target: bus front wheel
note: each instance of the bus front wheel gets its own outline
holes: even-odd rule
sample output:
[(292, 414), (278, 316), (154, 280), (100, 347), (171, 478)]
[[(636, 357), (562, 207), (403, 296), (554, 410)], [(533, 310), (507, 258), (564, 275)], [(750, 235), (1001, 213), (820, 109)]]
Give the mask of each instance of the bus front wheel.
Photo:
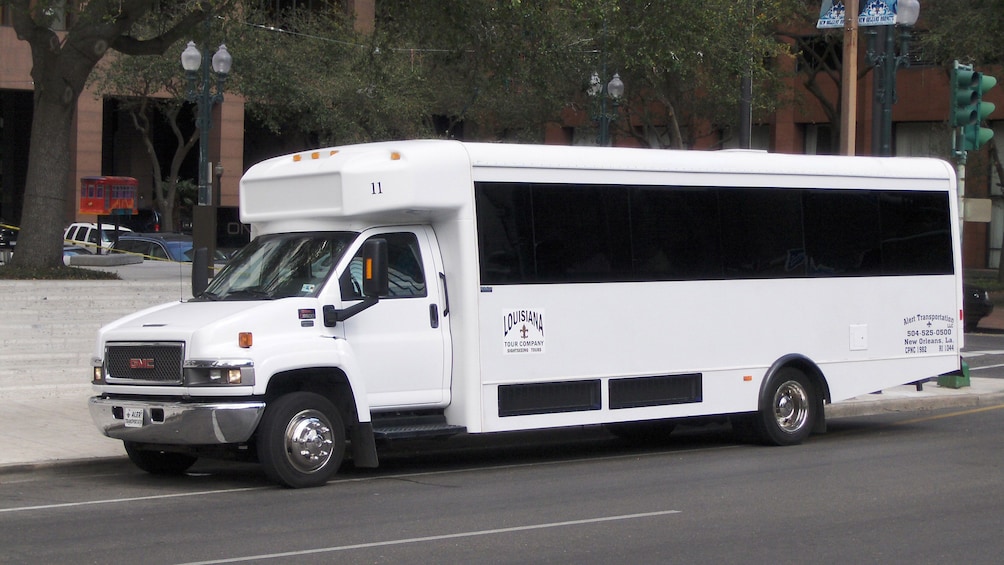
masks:
[(278, 398), (267, 408), (259, 427), (258, 438), (258, 455), (266, 475), (272, 480), (286, 487), (297, 488), (321, 486), (336, 473), (342, 461), (346, 444), (345, 428), (337, 409), (330, 401), (318, 394), (307, 392), (294, 392)]
[(762, 443), (781, 446), (798, 444), (804, 441), (812, 431), (820, 404), (816, 399), (814, 388), (806, 375), (797, 369), (786, 366), (773, 375), (767, 387), (765, 400), (755, 418), (755, 428)]

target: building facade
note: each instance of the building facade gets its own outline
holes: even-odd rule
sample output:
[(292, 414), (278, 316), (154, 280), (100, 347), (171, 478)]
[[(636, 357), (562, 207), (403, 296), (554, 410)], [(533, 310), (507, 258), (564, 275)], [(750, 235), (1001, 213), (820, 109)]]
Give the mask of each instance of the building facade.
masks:
[[(113, 100), (102, 99), (91, 90), (81, 94), (73, 127), (72, 175), (66, 184), (66, 222), (91, 220), (95, 218), (78, 212), (77, 189), (80, 177), (103, 175), (135, 176), (140, 182), (140, 209), (153, 207), (153, 185), (151, 161), (129, 119)], [(4, 222), (16, 224), (20, 218), (28, 154), (32, 108), (31, 56), (26, 42), (18, 40), (11, 24), (9, 8), (0, 4), (0, 217)], [(915, 56), (897, 74), (897, 100), (892, 109), (892, 155), (932, 156), (950, 160), (952, 155), (948, 125), (949, 71)], [(837, 153), (833, 125), (819, 100), (804, 87), (801, 74), (794, 74), (791, 83), (794, 101), (753, 126), (752, 147), (782, 153)], [(964, 232), (964, 264), (971, 268), (997, 267), (1004, 234), (1004, 202), (990, 147), (968, 154), (966, 196), (993, 199), (992, 222), (966, 222)], [(221, 206), (237, 206), (238, 181), (246, 166), (244, 101), (238, 96), (227, 92), (224, 103), (213, 106), (213, 125), (209, 142), (211, 163), (223, 165), (225, 172), (220, 182)], [(874, 72), (868, 71), (858, 81), (856, 117), (856, 154), (875, 154), (873, 136), (876, 113), (874, 99)], [(548, 143), (580, 143), (576, 130), (589, 117), (581, 114), (567, 116), (565, 127), (549, 127), (545, 138)], [(345, 8), (355, 14), (359, 31), (374, 30), (375, 0), (347, 0)], [(839, 83), (824, 83), (820, 86), (829, 100), (837, 100)], [(1004, 110), (1004, 86), (992, 91), (988, 98)], [(864, 39), (859, 54), (859, 69), (868, 69), (869, 61)], [(182, 176), (196, 179), (197, 171), (189, 164)], [(793, 72), (799, 60), (795, 58), (783, 62)], [(234, 53), (235, 65), (241, 65), (240, 54)], [(1004, 126), (996, 137), (1004, 140)], [(278, 7), (290, 0), (275, 0)], [(196, 161), (194, 149), (188, 161)]]

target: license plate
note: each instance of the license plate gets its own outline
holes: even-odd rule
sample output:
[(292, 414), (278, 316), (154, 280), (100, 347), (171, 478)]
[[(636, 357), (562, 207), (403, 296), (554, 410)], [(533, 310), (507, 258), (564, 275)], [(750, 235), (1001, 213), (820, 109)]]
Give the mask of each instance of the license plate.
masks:
[(142, 427), (144, 423), (144, 408), (124, 408), (124, 423), (125, 427)]

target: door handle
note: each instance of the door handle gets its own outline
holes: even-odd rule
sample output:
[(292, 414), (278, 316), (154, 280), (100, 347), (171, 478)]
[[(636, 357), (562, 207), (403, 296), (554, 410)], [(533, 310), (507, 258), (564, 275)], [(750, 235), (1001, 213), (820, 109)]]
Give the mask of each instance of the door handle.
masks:
[(437, 304), (430, 304), (430, 324), (433, 329), (437, 329), (439, 326), (439, 312)]

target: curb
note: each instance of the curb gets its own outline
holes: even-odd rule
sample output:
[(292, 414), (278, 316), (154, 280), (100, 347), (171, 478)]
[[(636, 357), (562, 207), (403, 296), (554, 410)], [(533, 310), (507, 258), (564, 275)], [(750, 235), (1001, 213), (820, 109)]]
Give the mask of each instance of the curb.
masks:
[(1004, 391), (984, 394), (960, 394), (919, 398), (898, 398), (875, 400), (851, 400), (825, 406), (826, 419), (832, 419), (877, 415), (889, 413), (910, 412), (921, 412), (952, 408), (965, 408), (1004, 405)]

